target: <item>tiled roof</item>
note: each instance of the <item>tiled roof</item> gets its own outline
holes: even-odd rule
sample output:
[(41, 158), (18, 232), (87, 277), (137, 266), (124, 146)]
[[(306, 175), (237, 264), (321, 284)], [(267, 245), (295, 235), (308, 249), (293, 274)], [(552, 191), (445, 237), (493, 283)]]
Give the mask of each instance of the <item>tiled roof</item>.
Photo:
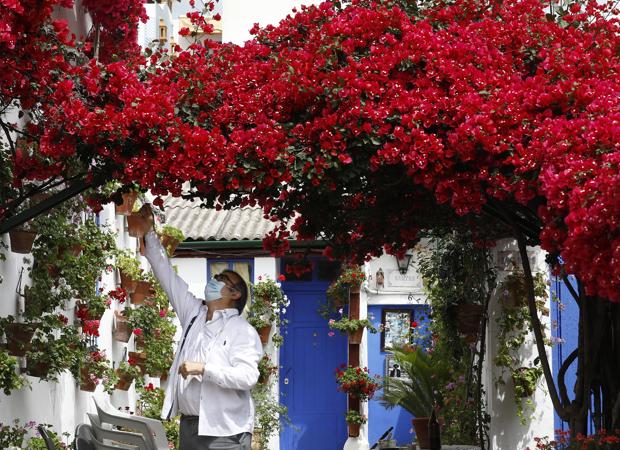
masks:
[(198, 240), (260, 240), (277, 224), (264, 218), (262, 209), (258, 207), (248, 207), (217, 211), (213, 209), (200, 208), (200, 203), (175, 197), (167, 197), (164, 203), (166, 223), (181, 230), (187, 239)]

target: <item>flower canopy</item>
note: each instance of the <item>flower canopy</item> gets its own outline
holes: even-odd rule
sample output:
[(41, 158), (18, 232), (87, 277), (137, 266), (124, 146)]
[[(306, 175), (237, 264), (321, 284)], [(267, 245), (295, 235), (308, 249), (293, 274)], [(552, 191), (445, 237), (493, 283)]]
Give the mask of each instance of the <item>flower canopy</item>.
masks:
[[(565, 270), (582, 278), (588, 293), (620, 301), (620, 65), (620, 34), (613, 4), (574, 3), (561, 10), (536, 0), (507, 1), (463, 0), (422, 3), (392, 0), (354, 0), (345, 6), (334, 0), (300, 10), (277, 25), (254, 30), (256, 37), (242, 46), (212, 43), (195, 45), (171, 58), (164, 53), (153, 54), (148, 62), (136, 59), (96, 62), (92, 59), (67, 68), (69, 52), (62, 52), (60, 74), (51, 77), (55, 86), (38, 99), (39, 120), (31, 123), (12, 156), (12, 186), (18, 189), (23, 181), (82, 175), (89, 180), (116, 179), (150, 189), (157, 195), (182, 194), (182, 184), (189, 181), (188, 197), (202, 198), (206, 206), (219, 208), (259, 203), (269, 219), (294, 221), (293, 228), (301, 238), (321, 237), (333, 242), (335, 254), (347, 254), (359, 260), (382, 251), (403, 252), (417, 241), (419, 229), (490, 217), (519, 230), (565, 263)], [(286, 249), (285, 224), (265, 239), (265, 245), (277, 254)], [(16, 62), (19, 36), (0, 34), (0, 44)], [(22, 84), (8, 89), (27, 105), (31, 94)], [(17, 8), (27, 2), (15, 0), (0, 4), (25, 20)]]

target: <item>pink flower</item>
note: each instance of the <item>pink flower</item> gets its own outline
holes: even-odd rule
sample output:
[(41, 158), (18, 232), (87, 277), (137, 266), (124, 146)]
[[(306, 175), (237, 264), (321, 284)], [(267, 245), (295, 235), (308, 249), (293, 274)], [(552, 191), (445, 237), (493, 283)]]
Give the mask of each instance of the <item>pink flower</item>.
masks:
[(164, 317), (166, 317), (167, 313), (167, 309), (163, 309), (159, 311), (159, 316), (163, 318)]
[(332, 331), (330, 331), (329, 333), (328, 331), (328, 336), (331, 337), (332, 337), (336, 334)]

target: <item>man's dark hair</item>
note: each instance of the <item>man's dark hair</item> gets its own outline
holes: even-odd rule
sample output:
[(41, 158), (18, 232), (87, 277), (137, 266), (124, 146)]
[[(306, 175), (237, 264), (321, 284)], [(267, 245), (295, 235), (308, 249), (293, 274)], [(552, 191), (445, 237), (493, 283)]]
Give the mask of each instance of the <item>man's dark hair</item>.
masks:
[(248, 296), (248, 288), (247, 284), (243, 278), (240, 274), (232, 270), (225, 270), (220, 273), (225, 274), (233, 274), (238, 277), (239, 281), (235, 283), (233, 278), (229, 276), (229, 280), (233, 283), (234, 288), (240, 292), (241, 296), (236, 302), (235, 306), (239, 313), (241, 314), (247, 302)]

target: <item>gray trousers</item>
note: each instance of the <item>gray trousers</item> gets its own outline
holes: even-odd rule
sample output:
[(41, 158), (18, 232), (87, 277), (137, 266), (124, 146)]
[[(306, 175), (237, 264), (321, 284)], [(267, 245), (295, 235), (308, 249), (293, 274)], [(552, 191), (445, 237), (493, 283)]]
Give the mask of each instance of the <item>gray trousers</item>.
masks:
[(250, 450), (252, 435), (248, 432), (230, 436), (221, 437), (203, 436), (198, 435), (198, 416), (182, 416), (180, 423), (179, 440), (179, 450)]

